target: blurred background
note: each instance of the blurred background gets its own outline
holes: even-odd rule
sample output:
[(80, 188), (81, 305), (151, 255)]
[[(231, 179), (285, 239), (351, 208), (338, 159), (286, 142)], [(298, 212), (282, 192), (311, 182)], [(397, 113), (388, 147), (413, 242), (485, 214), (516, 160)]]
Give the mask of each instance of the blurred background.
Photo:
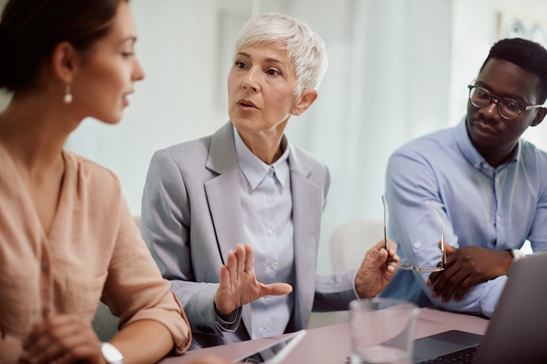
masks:
[[(66, 147), (113, 170), (120, 178), (125, 196), (134, 215), (140, 215), (142, 190), (151, 156), (158, 149), (211, 134), (228, 120), (226, 81), (237, 32), (252, 15), (265, 11), (276, 11), (292, 15), (307, 22), (325, 41), (330, 63), (329, 69), (319, 89), (319, 98), (307, 112), (289, 122), (287, 134), (292, 143), (310, 151), (326, 162), (331, 171), (332, 183), (323, 220), (319, 267), (320, 273), (329, 273), (331, 269), (328, 248), (329, 237), (335, 227), (348, 220), (382, 218), (381, 196), (384, 188), (385, 167), (390, 154), (408, 140), (458, 123), (464, 115), (467, 101), (467, 86), (475, 77), (492, 44), (500, 38), (519, 36), (547, 44), (547, 1), (541, 0), (159, 0), (130, 0), (139, 30), (137, 54), (146, 72), (146, 80), (137, 84), (121, 124), (106, 126), (94, 120), (85, 120), (68, 142)], [(541, 125), (526, 132), (525, 137), (544, 149), (547, 145), (547, 126)], [(381, 229), (375, 236), (362, 236), (363, 241), (378, 241), (382, 236)], [(0, 108), (9, 101), (9, 95), (1, 95)], [(0, 8), (7, 2), (0, 0)]]

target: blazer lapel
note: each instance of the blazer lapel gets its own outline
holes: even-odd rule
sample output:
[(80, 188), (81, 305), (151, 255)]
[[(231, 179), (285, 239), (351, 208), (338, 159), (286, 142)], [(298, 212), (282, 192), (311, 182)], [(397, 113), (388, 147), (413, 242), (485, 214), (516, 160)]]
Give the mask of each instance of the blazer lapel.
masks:
[[(220, 253), (224, 264), (226, 264), (229, 250), (234, 250), (237, 243), (243, 243), (243, 221), (241, 207), (239, 169), (235, 148), (232, 123), (228, 122), (213, 135), (206, 167), (219, 175), (208, 181), (204, 185), (210, 212), (214, 225)], [(251, 338), (252, 325), (250, 305), (244, 305), (242, 309), (242, 320)]]
[(219, 175), (211, 180), (207, 181), (204, 185), (210, 212), (213, 220), (217, 239), (224, 264), (226, 263), (227, 255), (229, 250), (235, 249), (235, 244), (243, 242), (242, 219), (239, 179), (239, 170), (235, 148), (232, 129), (232, 125), (229, 121), (213, 135), (210, 146), (209, 157), (206, 163), (206, 167)]
[(307, 327), (313, 303), (315, 288), (314, 284), (310, 284), (310, 275), (315, 276), (317, 260), (317, 253), (320, 231), (320, 226), (324, 200), (322, 188), (308, 179), (311, 169), (307, 163), (297, 155), (295, 150), (291, 147), (289, 158), (291, 173), (291, 183), (293, 203), (294, 245), (296, 279), (295, 296), (295, 325), (303, 325), (295, 329), (301, 329)]

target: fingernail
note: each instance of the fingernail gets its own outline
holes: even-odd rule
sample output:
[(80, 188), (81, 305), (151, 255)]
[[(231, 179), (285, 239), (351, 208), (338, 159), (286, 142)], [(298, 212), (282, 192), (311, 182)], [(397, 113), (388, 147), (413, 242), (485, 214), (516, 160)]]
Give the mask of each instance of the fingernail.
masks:
[(428, 280), (426, 284), (428, 285), (426, 286), (431, 286), (432, 282), (431, 280)]
[(438, 297), (437, 296), (436, 292), (432, 292), (432, 297), (434, 298)]

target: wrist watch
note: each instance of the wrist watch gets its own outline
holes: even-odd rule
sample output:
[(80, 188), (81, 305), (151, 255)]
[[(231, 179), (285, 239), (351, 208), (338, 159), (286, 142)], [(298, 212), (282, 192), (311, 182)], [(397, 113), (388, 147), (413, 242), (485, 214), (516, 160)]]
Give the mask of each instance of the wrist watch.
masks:
[(123, 361), (123, 356), (119, 350), (113, 345), (107, 342), (103, 342), (101, 345), (101, 351), (103, 356), (109, 364), (123, 364), (124, 360)]
[(526, 254), (521, 251), (522, 250), (516, 249), (508, 249), (509, 253), (510, 253), (512, 258), (512, 262), (514, 263), (521, 259), (526, 257)]

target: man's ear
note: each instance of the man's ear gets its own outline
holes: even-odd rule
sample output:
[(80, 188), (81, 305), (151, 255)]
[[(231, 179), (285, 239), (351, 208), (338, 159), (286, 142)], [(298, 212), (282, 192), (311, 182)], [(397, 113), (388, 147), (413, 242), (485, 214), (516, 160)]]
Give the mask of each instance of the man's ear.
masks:
[(75, 74), (78, 68), (79, 57), (79, 53), (75, 49), (70, 43), (65, 41), (60, 43), (54, 48), (51, 58), (52, 70), (56, 77), (58, 77), (63, 83), (68, 84), (72, 83)]
[(317, 98), (318, 95), (316, 90), (312, 89), (303, 90), (291, 112), (291, 114), (296, 116), (301, 114), (305, 112), (314, 102)]
[(540, 124), (544, 119), (547, 113), (547, 108), (541, 107), (543, 108), (539, 108), (535, 117), (534, 120), (530, 126), (534, 127)]

